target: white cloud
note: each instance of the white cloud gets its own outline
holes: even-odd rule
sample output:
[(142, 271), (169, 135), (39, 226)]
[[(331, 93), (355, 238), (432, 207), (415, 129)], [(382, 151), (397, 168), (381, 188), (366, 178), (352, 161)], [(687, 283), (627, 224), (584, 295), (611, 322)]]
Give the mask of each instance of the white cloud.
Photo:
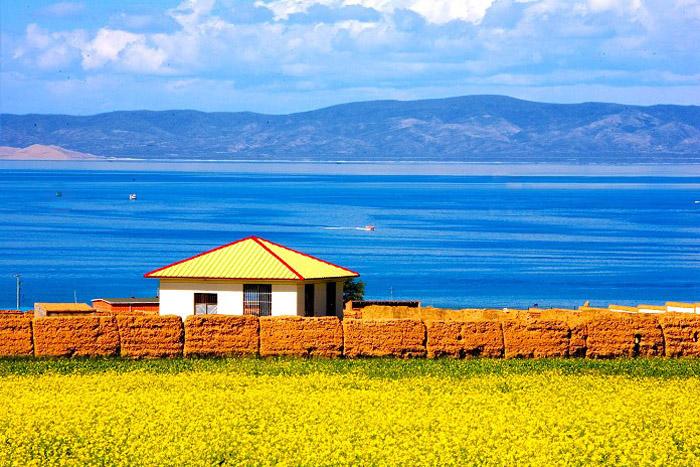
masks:
[(119, 68), (137, 72), (158, 73), (171, 71), (164, 64), (168, 55), (160, 48), (147, 46), (147, 36), (143, 34), (137, 34), (115, 29), (104, 28), (99, 30), (93, 40), (81, 47), (82, 65), (85, 70), (89, 70), (101, 68), (109, 64), (115, 65)]
[(116, 61), (124, 50), (130, 45), (144, 40), (143, 35), (139, 35), (119, 30), (114, 30), (105, 28), (99, 30), (95, 37), (82, 51), (82, 64), (85, 69), (92, 69), (100, 67), (111, 61)]
[[(411, 88), (510, 87), (514, 89), (573, 86), (628, 86), (699, 85), (700, 68), (695, 47), (700, 39), (700, 16), (695, 16), (700, 0), (679, 0), (671, 5), (660, 0), (469, 0), (258, 0), (255, 4), (271, 8), (276, 20), (262, 19), (255, 23), (235, 21), (236, 6), (214, 4), (214, 0), (187, 0), (160, 15), (171, 24), (155, 34), (138, 28), (144, 22), (107, 24), (90, 32), (81, 30), (51, 31), (31, 23), (15, 47), (12, 66), (31, 74), (72, 67), (83, 76), (114, 73), (141, 79), (165, 80), (162, 92), (191, 96), (200, 85), (214, 88), (214, 82), (229, 83), (216, 88), (225, 94), (233, 93), (231, 83), (235, 82), (237, 96), (247, 89), (264, 89), (268, 86), (311, 95), (361, 89), (386, 89), (411, 95)], [(355, 18), (346, 9), (357, 5), (380, 12)], [(334, 9), (346, 8), (343, 15), (334, 15)], [(307, 16), (292, 18), (296, 12)]]
[(396, 10), (405, 9), (418, 14), (425, 18), (428, 22), (436, 24), (443, 24), (454, 20), (458, 20), (478, 24), (482, 19), (494, 0), (257, 0), (256, 5), (263, 6), (272, 10), (277, 20), (286, 20), (291, 14), (307, 12), (313, 5), (320, 5), (338, 8), (344, 6), (360, 6), (373, 9), (383, 14), (393, 14)]
[(168, 11), (169, 15), (173, 17), (176, 21), (186, 29), (197, 26), (212, 10), (216, 0), (184, 0), (175, 8)]
[(68, 66), (79, 56), (78, 50), (85, 42), (85, 33), (81, 30), (62, 32), (50, 32), (33, 23), (27, 26), (24, 43), (14, 51), (13, 58), (19, 60), (26, 60), (42, 69), (56, 69)]

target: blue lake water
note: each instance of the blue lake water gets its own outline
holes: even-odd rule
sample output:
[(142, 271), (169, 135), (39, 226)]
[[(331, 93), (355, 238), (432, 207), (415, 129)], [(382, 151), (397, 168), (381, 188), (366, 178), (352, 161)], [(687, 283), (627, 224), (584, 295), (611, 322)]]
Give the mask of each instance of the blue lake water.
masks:
[[(198, 173), (149, 171), (33, 170), (0, 169), (0, 308), (15, 305), (15, 273), (22, 273), (23, 287), (22, 305), (29, 306), (36, 301), (73, 301), (74, 291), (80, 302), (103, 296), (139, 296), (156, 294), (157, 282), (142, 277), (147, 271), (244, 236), (256, 234), (361, 272), (369, 298), (421, 299), (425, 304), (455, 307), (484, 306), (575, 306), (583, 302), (632, 304), (700, 300), (700, 203), (700, 178), (428, 176)], [(352, 229), (367, 224), (377, 225), (375, 233)], [(130, 192), (138, 193), (138, 201), (127, 200)]]

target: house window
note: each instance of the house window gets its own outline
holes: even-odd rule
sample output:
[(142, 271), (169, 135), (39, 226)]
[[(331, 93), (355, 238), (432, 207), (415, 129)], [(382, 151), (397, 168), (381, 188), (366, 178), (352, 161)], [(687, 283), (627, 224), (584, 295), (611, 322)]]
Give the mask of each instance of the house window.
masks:
[(266, 316), (271, 316), (271, 284), (244, 284), (243, 309), (243, 313), (247, 315)]
[(217, 294), (213, 293), (194, 293), (194, 311), (195, 315), (212, 314), (217, 314)]
[(315, 300), (315, 289), (314, 284), (305, 284), (304, 293), (304, 316), (309, 317), (314, 316)]
[(336, 316), (336, 282), (330, 282), (326, 284), (326, 306), (327, 316)]

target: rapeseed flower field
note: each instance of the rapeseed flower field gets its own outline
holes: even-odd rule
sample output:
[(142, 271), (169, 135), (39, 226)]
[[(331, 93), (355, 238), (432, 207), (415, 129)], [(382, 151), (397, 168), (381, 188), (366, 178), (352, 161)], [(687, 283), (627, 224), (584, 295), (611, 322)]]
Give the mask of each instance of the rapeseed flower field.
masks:
[(254, 359), (125, 361), (121, 360), (0, 360), (0, 465), (163, 465), (280, 464), (284, 465), (399, 464), (587, 465), (594, 464), (639, 465), (690, 465), (700, 463), (700, 363), (692, 360), (622, 360), (603, 362), (577, 360), (508, 361), (396, 360), (309, 360)]

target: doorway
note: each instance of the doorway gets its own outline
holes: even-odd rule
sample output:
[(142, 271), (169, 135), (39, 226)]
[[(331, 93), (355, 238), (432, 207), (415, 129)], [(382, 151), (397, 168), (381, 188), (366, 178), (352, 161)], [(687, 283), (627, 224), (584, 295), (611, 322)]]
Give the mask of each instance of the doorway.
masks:
[(305, 284), (304, 289), (304, 317), (310, 317), (314, 316), (315, 300), (315, 289), (314, 284)]

